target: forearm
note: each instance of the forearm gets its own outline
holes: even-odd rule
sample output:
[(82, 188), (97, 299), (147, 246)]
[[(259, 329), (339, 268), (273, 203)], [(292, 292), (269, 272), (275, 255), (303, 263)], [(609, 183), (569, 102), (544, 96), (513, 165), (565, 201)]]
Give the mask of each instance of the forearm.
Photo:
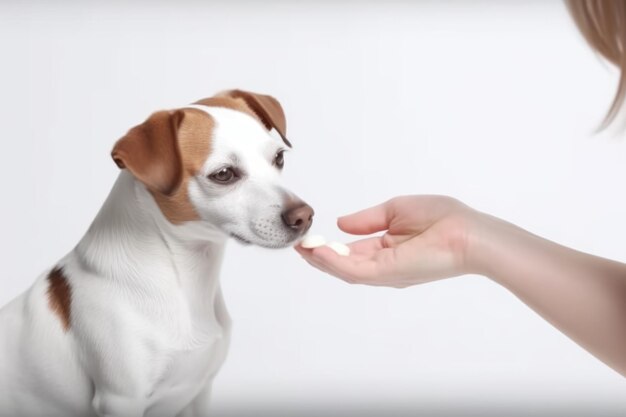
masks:
[(476, 227), (477, 233), (473, 234), (468, 245), (468, 263), (473, 271), (485, 275), (507, 288), (534, 310), (573, 340), (626, 377), (626, 265), (572, 250), (531, 234), (513, 225), (489, 216), (483, 216)]

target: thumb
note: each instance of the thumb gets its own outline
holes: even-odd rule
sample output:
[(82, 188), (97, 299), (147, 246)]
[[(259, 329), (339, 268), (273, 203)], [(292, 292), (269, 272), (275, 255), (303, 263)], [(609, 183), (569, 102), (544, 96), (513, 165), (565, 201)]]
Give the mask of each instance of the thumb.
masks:
[(337, 224), (340, 229), (347, 233), (358, 235), (364, 235), (386, 230), (388, 229), (391, 216), (390, 202), (388, 202), (372, 207), (371, 207), (355, 213), (344, 216), (338, 218)]

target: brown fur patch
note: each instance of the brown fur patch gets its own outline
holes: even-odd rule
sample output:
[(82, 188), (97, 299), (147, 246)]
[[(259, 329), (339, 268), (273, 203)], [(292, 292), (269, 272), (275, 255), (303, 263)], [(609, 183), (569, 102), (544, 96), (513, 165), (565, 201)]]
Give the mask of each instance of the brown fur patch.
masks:
[(49, 308), (58, 316), (65, 332), (66, 332), (70, 329), (71, 303), (72, 291), (69, 283), (63, 272), (63, 269), (59, 267), (55, 267), (48, 275), (48, 292), (47, 290)]
[(128, 169), (138, 179), (148, 186), (165, 194), (170, 194), (180, 185), (182, 177), (182, 167), (177, 137), (177, 133), (184, 116), (182, 111), (171, 112), (167, 111), (160, 111), (154, 113), (143, 123), (129, 130), (127, 134), (116, 142), (111, 155), (118, 167)]
[(257, 120), (263, 125), (266, 126), (261, 119), (247, 104), (244, 99), (240, 98), (236, 98), (225, 96), (217, 96), (215, 97), (206, 98), (193, 103), (196, 104), (213, 107), (222, 107), (242, 112), (251, 116)]
[[(188, 187), (190, 179), (197, 174), (208, 157), (211, 151), (211, 139), (215, 123), (211, 116), (203, 111), (196, 109), (183, 108), (184, 116), (183, 120), (178, 131), (178, 143), (183, 165), (183, 176), (179, 187), (173, 194), (168, 195), (149, 189), (165, 217), (173, 224), (180, 224), (187, 221), (199, 220), (200, 218), (189, 198)], [(264, 126), (269, 128), (259, 115), (249, 106), (243, 98), (236, 98), (228, 96), (217, 96), (200, 100), (194, 103), (206, 106), (227, 108), (245, 113), (251, 116)]]
[(174, 224), (179, 224), (186, 221), (199, 220), (199, 216), (191, 202), (188, 193), (189, 180), (199, 172), (211, 151), (211, 141), (214, 125), (213, 119), (205, 112), (195, 109), (183, 109), (184, 117), (178, 132), (178, 144), (181, 156), (183, 171), (181, 184), (173, 194), (169, 195), (150, 190), (165, 217)]

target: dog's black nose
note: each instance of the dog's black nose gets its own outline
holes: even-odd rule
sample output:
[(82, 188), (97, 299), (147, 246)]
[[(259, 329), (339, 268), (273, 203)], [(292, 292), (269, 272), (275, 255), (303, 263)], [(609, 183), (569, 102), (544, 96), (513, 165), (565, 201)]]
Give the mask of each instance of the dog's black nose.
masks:
[(315, 211), (308, 205), (306, 203), (300, 202), (299, 204), (288, 208), (283, 212), (281, 216), (284, 223), (290, 228), (301, 233), (306, 232), (310, 227), (312, 223), (312, 219)]

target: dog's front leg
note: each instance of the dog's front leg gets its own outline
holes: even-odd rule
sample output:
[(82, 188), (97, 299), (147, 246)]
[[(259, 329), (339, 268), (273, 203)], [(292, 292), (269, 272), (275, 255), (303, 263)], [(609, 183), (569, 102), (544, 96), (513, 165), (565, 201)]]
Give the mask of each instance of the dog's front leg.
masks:
[[(100, 316), (94, 307), (92, 315), (83, 315), (76, 319), (76, 335), (82, 346), (85, 371), (93, 382), (94, 391), (91, 401), (93, 410), (98, 417), (143, 417), (148, 406), (150, 393), (154, 389), (153, 382), (165, 365), (161, 356), (155, 354), (156, 349), (147, 348), (156, 344), (155, 339), (146, 336), (140, 337), (133, 333), (133, 328), (120, 320), (113, 314), (109, 314), (108, 321), (96, 320)], [(134, 329), (141, 329), (142, 322), (134, 325)]]
[(106, 390), (99, 390), (96, 387), (96, 392), (92, 401), (92, 405), (98, 417), (143, 417), (146, 406), (145, 402), (145, 398), (135, 398), (118, 395)]
[(212, 385), (212, 381), (208, 381), (202, 389), (189, 405), (179, 413), (176, 417), (207, 417), (210, 415), (209, 411), (211, 392)]

